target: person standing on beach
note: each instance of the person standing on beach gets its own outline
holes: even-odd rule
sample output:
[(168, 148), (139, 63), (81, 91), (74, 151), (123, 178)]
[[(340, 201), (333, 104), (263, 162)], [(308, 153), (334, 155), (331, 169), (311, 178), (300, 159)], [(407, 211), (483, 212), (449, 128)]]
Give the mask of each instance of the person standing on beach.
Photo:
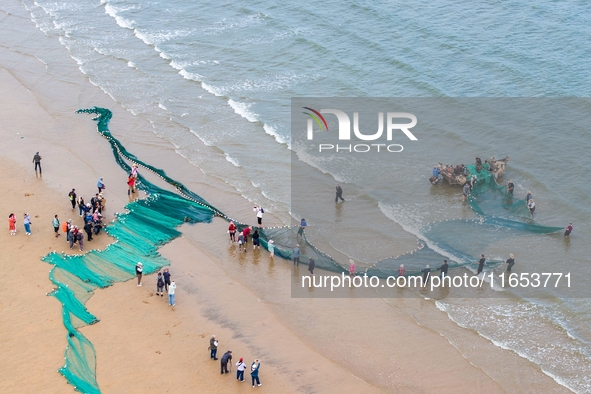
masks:
[(157, 277), (157, 287), (156, 296), (161, 295), (159, 296), (163, 297), (164, 281), (164, 279), (161, 272), (158, 272)]
[(130, 173), (128, 177), (127, 183), (128, 187), (128, 196), (135, 192), (135, 179), (131, 173)]
[(338, 199), (341, 199), (343, 203), (345, 201), (343, 197), (342, 196), (343, 191), (340, 185), (336, 185), (336, 192), (335, 203), (338, 202)]
[(237, 368), (237, 372), (236, 379), (237, 381), (244, 382), (244, 371), (246, 367), (246, 365), (243, 361), (243, 360), (242, 356), (236, 364)]
[(69, 237), (70, 241), (70, 249), (73, 249), (73, 246), (76, 242), (77, 244), (78, 237), (78, 233), (79, 231), (77, 226), (72, 226), (71, 228)]
[(93, 238), (92, 239), (92, 234), (93, 226), (91, 221), (89, 220), (87, 220), (84, 226), (84, 231), (86, 232), (87, 236), (87, 241), (91, 241)]
[(217, 356), (216, 358), (217, 352), (218, 342), (215, 335), (211, 335), (213, 336), (210, 339), (210, 348), (209, 346), (210, 352), (210, 358), (214, 360), (217, 360)]
[(440, 273), (440, 277), (442, 278), (446, 276), (448, 276), (448, 270), (449, 266), (447, 260), (444, 260), (443, 264), (437, 269), (441, 271)]
[(313, 274), (314, 276), (314, 272), (313, 272), (315, 268), (315, 262), (310, 256), (308, 263), (308, 270), (312, 276)]
[(139, 261), (135, 267), (135, 270), (138, 281), (137, 287), (138, 286), (142, 286), (142, 285), (141, 281), (143, 273), (143, 263), (140, 262)]
[(299, 244), (295, 246), (292, 253), (293, 262), (294, 266), (299, 266), (300, 258), (300, 253)]
[(304, 232), (306, 227), (307, 227), (307, 223), (305, 219), (306, 218), (302, 218), (300, 223), (300, 227), (297, 234), (298, 236), (303, 237)]
[(512, 195), (513, 195), (514, 189), (514, 182), (513, 184), (512, 180), (509, 180), (507, 187), (508, 187), (508, 193)]
[(228, 232), (230, 237), (230, 242), (236, 242), (236, 236), (235, 238), (236, 231), (236, 227), (233, 221), (229, 224)]
[(60, 222), (58, 218), (58, 215), (56, 214), (53, 219), (52, 221), (52, 225), (54, 229), (55, 236), (56, 238), (60, 235), (59, 232)]
[(79, 247), (79, 251), (83, 251), (84, 245), (84, 236), (82, 232), (78, 232), (77, 235), (77, 239)]
[(477, 274), (475, 275), (479, 275), (483, 270), (485, 263), (486, 260), (483, 254), (481, 254), (481, 257), (479, 261), (479, 265), (478, 267)]
[(77, 200), (77, 202), (79, 210), (79, 216), (82, 217), (83, 217), (84, 210), (85, 204), (84, 198), (81, 195)]
[(510, 258), (506, 261), (507, 265), (507, 272), (511, 272), (511, 270), (515, 263), (514, 258), (514, 254), (510, 253)]
[(72, 212), (75, 208), (76, 204), (76, 196), (75, 189), (72, 189), (70, 193), (68, 195), (69, 198), (72, 206)]
[(105, 185), (103, 179), (103, 177), (99, 177), (97, 183), (98, 193), (101, 193), (104, 188), (105, 190)]
[(220, 361), (221, 361), (221, 374), (228, 373), (229, 373), (227, 366), (228, 362), (230, 362), (232, 359), (232, 352), (233, 351), (229, 350), (225, 353), (224, 353)]
[(26, 235), (31, 235), (31, 226), (30, 228), (31, 222), (30, 217), (28, 213), (24, 213), (23, 222), (26, 233)]
[(257, 248), (261, 249), (260, 248), (260, 236), (258, 230), (259, 229), (255, 229), (252, 236), (253, 242), (253, 250), (255, 250)]
[(258, 387), (263, 385), (260, 382), (259, 375), (260, 363), (258, 359), (256, 359), (251, 365), (251, 370), (252, 386), (254, 389), (255, 385), (255, 381)]
[(264, 209), (263, 208), (259, 206), (259, 207), (256, 206), (253, 208), (256, 213), (258, 226), (261, 227), (262, 227), (262, 222), (264, 211)]
[(273, 258), (274, 258), (274, 251), (275, 249), (274, 242), (273, 240), (269, 240), (268, 245), (268, 249), (270, 253), (270, 257)]
[(573, 229), (573, 227), (572, 223), (568, 223), (570, 224), (566, 227), (564, 235), (565, 237), (569, 236)]
[(165, 268), (163, 272), (163, 276), (165, 285), (165, 290), (168, 291), (168, 287), (171, 283), (171, 275), (168, 268)]
[(66, 233), (66, 241), (68, 244), (69, 240), (71, 224), (71, 219), (70, 219), (66, 222), (62, 223), (62, 231)]
[(34, 167), (36, 174), (37, 172), (37, 167), (39, 170), (39, 174), (42, 174), (41, 161), (42, 158), (41, 157), (38, 151), (36, 153), (33, 158)]
[(356, 275), (356, 271), (355, 264), (353, 259), (350, 259), (349, 262), (350, 263), (349, 270), (349, 276), (351, 277), (355, 277)]
[(174, 280), (171, 279), (171, 282), (168, 288), (169, 305), (171, 306), (175, 306), (175, 297), (176, 287), (177, 287), (174, 281)]
[(15, 235), (16, 233), (16, 216), (12, 213), (11, 213), (8, 218), (9, 228), (11, 235)]

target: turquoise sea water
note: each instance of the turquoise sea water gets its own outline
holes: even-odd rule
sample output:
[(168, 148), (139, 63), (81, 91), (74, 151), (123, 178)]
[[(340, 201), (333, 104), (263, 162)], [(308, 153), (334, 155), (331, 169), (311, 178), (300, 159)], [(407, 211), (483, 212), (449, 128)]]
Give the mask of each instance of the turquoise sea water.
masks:
[[(458, 1), (404, 2), (286, 2), (260, 1), (251, 3), (166, 1), (22, 1), (39, 29), (65, 46), (88, 78), (134, 115), (148, 120), (156, 134), (171, 142), (186, 160), (209, 175), (222, 179), (252, 202), (263, 204), (268, 212), (290, 212), (290, 100), (294, 96), (473, 97), (586, 97), (591, 83), (588, 55), (591, 51), (591, 17), (586, 2), (479, 2), (470, 6)], [(394, 181), (404, 186), (387, 195), (360, 191), (353, 198), (374, 203), (380, 208), (376, 220), (387, 221), (393, 238), (415, 241), (421, 226), (441, 219), (474, 218), (451, 189), (432, 189), (427, 181), (433, 162), (470, 162), (476, 154), (482, 157), (512, 155), (506, 175), (515, 181), (517, 194), (532, 190), (536, 196), (538, 220), (544, 224), (562, 226), (571, 221), (576, 222), (572, 240), (567, 244), (560, 238), (534, 237), (511, 246), (521, 264), (547, 269), (558, 263), (572, 264), (583, 283), (588, 283), (589, 247), (585, 245), (591, 213), (590, 186), (584, 180), (591, 167), (586, 160), (590, 146), (588, 130), (565, 129), (542, 135), (534, 128), (524, 127), (512, 136), (482, 128), (469, 133), (447, 130), (421, 137), (421, 152), (392, 163)], [(587, 331), (591, 306), (587, 300), (517, 300), (501, 308), (473, 301), (444, 300), (437, 305), (459, 324), (476, 330), (497, 344), (527, 357), (562, 384), (578, 392), (591, 391), (591, 337)], [(326, 241), (334, 249), (362, 260), (365, 256), (347, 248), (346, 238)], [(499, 258), (505, 257), (508, 245), (492, 243), (485, 252)], [(355, 180), (333, 168), (324, 168), (329, 177), (355, 185)], [(371, 261), (391, 255), (387, 241), (375, 247)], [(546, 348), (549, 337), (553, 346)]]

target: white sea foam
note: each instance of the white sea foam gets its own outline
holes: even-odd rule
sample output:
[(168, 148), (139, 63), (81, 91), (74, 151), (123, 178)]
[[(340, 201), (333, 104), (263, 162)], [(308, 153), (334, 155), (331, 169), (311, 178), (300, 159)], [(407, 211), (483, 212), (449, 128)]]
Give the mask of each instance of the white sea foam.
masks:
[(129, 20), (119, 15), (118, 12), (121, 11), (117, 9), (109, 3), (105, 3), (105, 13), (106, 13), (113, 18), (120, 27), (132, 30), (134, 29), (135, 21), (133, 20)]
[(289, 139), (285, 137), (280, 135), (274, 127), (265, 123), (263, 126), (264, 131), (268, 134), (274, 137), (277, 142), (281, 144), (287, 144), (289, 148), (290, 143)]
[(201, 84), (204, 89), (209, 92), (213, 94), (218, 97), (224, 96), (223, 95), (219, 89), (212, 86), (204, 82), (201, 83)]
[(184, 69), (179, 70), (179, 74), (185, 78), (185, 79), (192, 80), (197, 82), (201, 82), (202, 76), (198, 74), (192, 73), (189, 72)]
[(236, 167), (240, 167), (238, 160), (232, 157), (227, 153), (224, 152), (226, 160), (231, 163)]
[(233, 109), (235, 113), (241, 116), (249, 121), (254, 123), (258, 121), (257, 114), (250, 110), (250, 105), (246, 103), (238, 102), (229, 98), (228, 103)]
[(163, 104), (159, 102), (158, 105), (158, 107), (166, 111), (167, 109)]

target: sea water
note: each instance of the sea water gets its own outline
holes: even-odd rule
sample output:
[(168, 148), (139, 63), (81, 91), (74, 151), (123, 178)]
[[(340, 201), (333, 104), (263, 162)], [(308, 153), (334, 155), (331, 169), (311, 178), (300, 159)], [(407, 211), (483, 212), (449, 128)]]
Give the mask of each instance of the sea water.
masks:
[[(291, 160), (290, 97), (558, 97), (587, 96), (591, 80), (588, 58), (591, 48), (591, 19), (586, 2), (490, 2), (467, 5), (459, 1), (355, 2), (351, 1), (303, 2), (258, 1), (241, 4), (219, 1), (70, 1), (22, 0), (37, 28), (61, 43), (84, 74), (120, 106), (151, 124), (151, 132), (170, 142), (187, 163), (210, 176), (221, 179), (252, 203), (260, 204), (287, 223), (291, 222)], [(344, 255), (368, 262), (415, 249), (420, 227), (439, 220), (476, 217), (461, 202), (459, 191), (448, 187), (431, 187), (428, 180), (433, 163), (470, 163), (475, 157), (512, 156), (504, 180), (513, 179), (519, 196), (532, 189), (537, 201), (536, 220), (543, 224), (563, 226), (572, 221), (576, 227), (569, 243), (560, 236), (533, 236), (511, 244), (491, 242), (482, 253), (504, 260), (511, 249), (522, 272), (549, 271), (558, 263), (563, 271), (571, 264), (580, 284), (589, 282), (589, 246), (585, 246), (591, 212), (588, 153), (591, 146), (588, 130), (559, 129), (541, 136), (535, 128), (523, 127), (508, 141), (489, 129), (473, 129), (470, 133), (446, 130), (421, 137), (420, 155), (402, 155), (392, 161), (390, 182), (397, 184), (387, 195), (355, 187), (355, 180), (337, 168), (318, 168), (318, 175), (327, 177), (326, 199), (332, 200), (335, 182), (349, 183), (344, 195), (350, 200), (334, 215), (363, 215), (353, 209), (355, 201), (376, 205), (380, 214), (372, 213), (372, 223), (382, 223), (388, 231), (384, 239), (373, 237), (367, 250), (348, 250), (347, 236), (326, 240), (326, 245)], [(462, 327), (474, 329), (500, 347), (510, 349), (537, 364), (556, 381), (577, 392), (591, 392), (591, 337), (588, 330), (591, 305), (587, 299), (557, 299), (550, 290), (544, 299), (521, 299), (517, 293), (511, 302), (447, 299), (438, 301), (436, 306)], [(449, 234), (460, 242), (464, 233)]]

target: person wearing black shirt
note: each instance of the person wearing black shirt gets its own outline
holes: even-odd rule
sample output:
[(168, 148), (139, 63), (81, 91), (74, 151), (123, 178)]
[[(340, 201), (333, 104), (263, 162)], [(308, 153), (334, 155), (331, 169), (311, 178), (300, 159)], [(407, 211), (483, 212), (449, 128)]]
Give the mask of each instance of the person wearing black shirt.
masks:
[(509, 192), (512, 196), (513, 195), (514, 189), (514, 182), (513, 184), (512, 180), (509, 180), (507, 187), (508, 187), (508, 194)]
[(507, 272), (511, 272), (511, 270), (513, 266), (515, 263), (514, 258), (514, 254), (511, 253), (510, 256), (510, 258), (506, 261), (507, 265)]
[(228, 373), (229, 373), (227, 366), (228, 362), (230, 362), (232, 359), (232, 352), (233, 351), (229, 350), (222, 356), (221, 361), (221, 374)]
[(339, 197), (343, 202), (345, 201), (343, 197), (342, 196), (343, 191), (340, 185), (337, 185), (336, 188), (336, 193), (335, 202), (338, 202)]
[(448, 275), (448, 265), (447, 260), (444, 260), (443, 265), (438, 268), (438, 270), (442, 271), (440, 273), (440, 277), (443, 277)]
[(480, 274), (483, 270), (484, 266), (486, 260), (483, 254), (481, 254), (481, 259), (479, 261), (479, 265), (478, 270), (476, 275)]
[(92, 240), (92, 232), (93, 228), (92, 223), (91, 221), (87, 221), (84, 227), (84, 231), (87, 233), (87, 240), (90, 241)]

